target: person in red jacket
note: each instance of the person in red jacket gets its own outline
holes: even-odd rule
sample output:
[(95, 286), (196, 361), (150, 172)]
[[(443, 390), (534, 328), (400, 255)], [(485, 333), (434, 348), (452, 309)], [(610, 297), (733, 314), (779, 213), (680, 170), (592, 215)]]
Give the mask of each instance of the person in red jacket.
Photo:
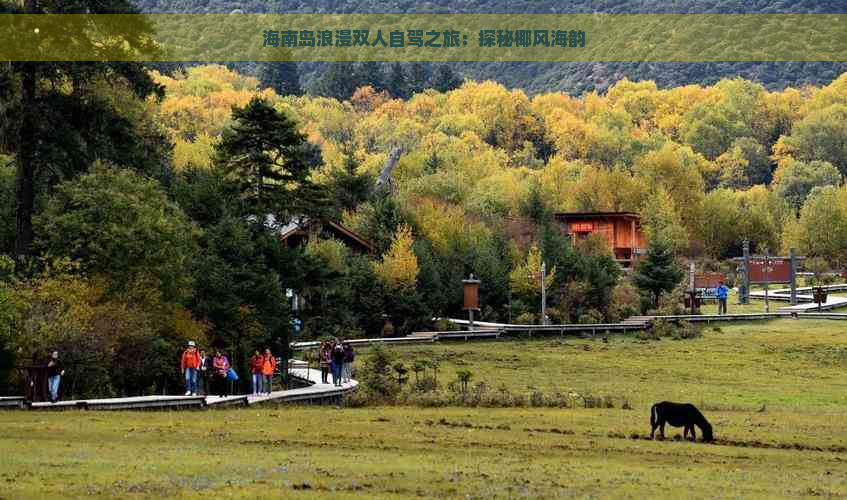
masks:
[(201, 360), (194, 341), (189, 341), (187, 349), (183, 352), (181, 360), (181, 369), (184, 373), (186, 384), (186, 396), (191, 395), (197, 395), (197, 372), (200, 366)]
[(275, 370), (276, 370), (277, 362), (276, 358), (271, 353), (270, 349), (266, 348), (264, 352), (262, 365), (263, 387), (265, 393), (270, 395), (272, 391), (272, 381)]
[(250, 364), (252, 375), (253, 394), (258, 396), (262, 391), (262, 373), (263, 357), (257, 349), (250, 359)]

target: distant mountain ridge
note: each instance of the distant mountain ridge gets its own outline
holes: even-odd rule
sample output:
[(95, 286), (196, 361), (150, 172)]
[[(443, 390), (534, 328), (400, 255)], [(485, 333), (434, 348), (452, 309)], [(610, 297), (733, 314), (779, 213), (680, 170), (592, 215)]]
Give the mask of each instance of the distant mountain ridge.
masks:
[[(579, 13), (730, 14), (753, 13), (783, 14), (792, 13), (817, 14), (847, 14), (847, 1), (839, 0), (776, 0), (634, 0), (578, 0), (567, 2), (544, 0), (467, 0), (460, 2), (449, 0), (433, 0), (422, 2), (407, 0), (243, 0), (138, 0), (137, 4), (144, 13), (229, 13), (235, 11), (246, 13), (517, 13), (543, 14), (548, 13)], [(511, 88), (521, 88), (530, 93), (555, 90), (576, 94), (594, 90), (602, 91), (622, 78), (634, 80), (654, 80), (661, 88), (689, 84), (711, 84), (725, 77), (739, 76), (759, 82), (772, 90), (809, 84), (825, 85), (847, 70), (847, 62), (511, 62), (450, 63), (457, 73), (472, 79), (493, 79)], [(325, 63), (300, 63), (301, 79), (304, 87), (309, 88), (312, 82), (325, 68)]]

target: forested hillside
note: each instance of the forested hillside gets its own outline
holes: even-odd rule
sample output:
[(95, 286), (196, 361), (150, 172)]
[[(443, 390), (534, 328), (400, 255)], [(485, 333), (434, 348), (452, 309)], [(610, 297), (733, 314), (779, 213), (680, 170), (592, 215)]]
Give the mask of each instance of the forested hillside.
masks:
[[(83, 89), (56, 88), (45, 79), (36, 88), (36, 107), (21, 109), (17, 73), (8, 74), (3, 106), (6, 128), (0, 160), (0, 241), (7, 256), (0, 257), (0, 355), (28, 358), (58, 346), (75, 365), (79, 394), (140, 393), (172, 387), (179, 377), (172, 359), (187, 338), (226, 349), (242, 364), (255, 347), (270, 345), (281, 352), (292, 334), (289, 292), (302, 297), (300, 337), (397, 335), (432, 327), (432, 317), (461, 314), (461, 279), (472, 273), (482, 279), (482, 320), (538, 323), (539, 282), (531, 278), (546, 261), (548, 314), (552, 322), (614, 321), (649, 310), (675, 311), (682, 299), (673, 288), (681, 272), (662, 272), (673, 278), (657, 289), (625, 274), (600, 238), (571, 244), (550, 217), (557, 211), (632, 211), (641, 214), (652, 262), (673, 267), (674, 259), (697, 259), (701, 268), (734, 271), (725, 259), (739, 254), (741, 241), (749, 238), (754, 250), (794, 247), (832, 269), (847, 265), (847, 148), (847, 73), (827, 86), (772, 91), (744, 78), (660, 90), (654, 82), (619, 81), (604, 94), (589, 93), (580, 98), (552, 92), (530, 96), (494, 82), (467, 82), (452, 91), (423, 90), (404, 100), (366, 86), (345, 101), (314, 96), (280, 96), (253, 78), (215, 64), (169, 74), (133, 75), (135, 86), (115, 74), (93, 75), (85, 86), (85, 102), (75, 101)], [(374, 253), (362, 255), (336, 239), (313, 235), (305, 247), (287, 248), (278, 238), (279, 227), (263, 223), (269, 213), (279, 222), (307, 217), (340, 222), (374, 244)], [(34, 237), (30, 254), (16, 254), (16, 171), (27, 137), (36, 147)], [(54, 117), (66, 110), (91, 109), (85, 120), (36, 130), (35, 137), (19, 135), (21, 112)], [(375, 190), (376, 177), (394, 147), (402, 152), (390, 189)]]
[[(15, 376), (2, 370), (41, 359), (49, 348), (62, 351), (76, 396), (169, 392), (180, 383), (178, 355), (187, 340), (226, 350), (243, 374), (252, 351), (268, 346), (284, 356), (292, 337), (309, 338), (397, 335), (444, 326), (432, 318), (463, 314), (461, 279), (472, 273), (482, 281), (480, 320), (539, 323), (541, 283), (535, 278), (544, 262), (548, 320), (556, 323), (617, 321), (634, 314), (677, 311), (681, 303), (681, 266), (693, 259), (701, 269), (726, 271), (731, 283), (742, 240), (749, 240), (754, 251), (797, 249), (817, 271), (846, 267), (847, 254), (847, 72), (825, 85), (797, 85), (773, 91), (755, 79), (727, 78), (711, 84), (665, 85), (608, 76), (609, 66), (590, 66), (609, 88), (576, 96), (556, 91), (527, 92), (490, 80), (461, 80), (446, 66), (392, 65), (383, 74), (375, 63), (341, 63), (317, 81), (342, 99), (300, 93), (290, 71), (259, 71), (263, 79), (216, 63), (154, 70), (140, 63), (27, 63), (0, 64), (0, 380)], [(648, 254), (635, 270), (624, 271), (601, 236), (571, 242), (553, 217), (561, 211), (624, 211), (640, 213)], [(42, 0), (36, 7), (130, 11), (125, 0), (67, 2)], [(312, 228), (340, 222), (369, 243), (355, 247)], [(309, 243), (288, 246), (280, 237), (281, 227), (303, 226)], [(401, 152), (388, 186), (376, 187), (377, 176), (394, 150)], [(143, 48), (148, 36), (117, 32), (112, 36)]]
[[(847, 63), (795, 62), (715, 62), (705, 63), (669, 62), (662, 63), (626, 62), (568, 62), (560, 63), (538, 62), (509, 63), (493, 62), (450, 63), (451, 68), (461, 76), (476, 80), (493, 79), (510, 88), (520, 88), (530, 93), (556, 90), (578, 95), (586, 91), (606, 89), (619, 79), (654, 80), (662, 88), (690, 84), (713, 84), (722, 78), (738, 76), (760, 82), (767, 88), (776, 89), (807, 84), (827, 84), (847, 69)], [(530, 13), (671, 13), (847, 13), (847, 3), (835, 0), (771, 1), (716, 0), (712, 1), (678, 0), (669, 2), (660, 0), (604, 1), (583, 0), (575, 2), (535, 1), (527, 0), (508, 2), (499, 0), (458, 2), (435, 0), (427, 2), (368, 1), (247, 1), (213, 0), (208, 2), (152, 0), (139, 0), (139, 6), (146, 12), (195, 13), (226, 13), (237, 11), (248, 13)], [(306, 89), (317, 89), (319, 77), (326, 71), (327, 63), (299, 63), (301, 83)], [(249, 72), (258, 72), (258, 66), (248, 64), (237, 66)]]

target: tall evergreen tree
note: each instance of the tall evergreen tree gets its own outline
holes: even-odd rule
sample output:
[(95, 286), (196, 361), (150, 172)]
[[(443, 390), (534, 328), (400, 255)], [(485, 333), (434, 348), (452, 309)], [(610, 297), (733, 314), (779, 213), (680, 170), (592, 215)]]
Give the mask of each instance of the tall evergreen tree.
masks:
[(327, 67), (316, 83), (313, 91), (318, 95), (335, 98), (339, 100), (346, 100), (350, 98), (355, 90), (360, 86), (357, 80), (357, 75), (356, 68), (353, 62), (347, 61), (341, 61), (328, 63)]
[(340, 215), (342, 211), (355, 209), (361, 203), (367, 200), (373, 190), (375, 180), (371, 174), (358, 172), (359, 163), (355, 158), (352, 151), (347, 151), (345, 155), (345, 162), (343, 168), (334, 170), (330, 175), (329, 186), (334, 201), (336, 214)]
[(319, 148), (308, 142), (295, 123), (289, 116), (276, 110), (269, 102), (259, 98), (254, 98), (243, 108), (233, 109), (233, 125), (224, 131), (222, 138), (216, 149), (216, 163), (239, 182), (242, 198), (246, 205), (243, 212), (255, 216), (261, 220), (268, 214), (275, 214), (279, 220), (287, 220), (294, 215), (312, 215), (320, 211), (326, 201), (321, 190), (308, 180), (311, 170), (322, 163)]
[(369, 85), (378, 91), (385, 90), (386, 88), (385, 76), (381, 64), (375, 61), (362, 61), (357, 64), (354, 78), (358, 87)]
[(449, 64), (444, 63), (438, 66), (432, 83), (432, 87), (440, 92), (447, 92), (461, 86), (462, 82), (461, 78), (455, 74)]
[(416, 61), (411, 64), (408, 79), (408, 89), (409, 95), (420, 92), (429, 87), (430, 75), (430, 69), (426, 63), (420, 61)]
[(277, 94), (282, 96), (291, 95), (298, 96), (303, 94), (300, 84), (297, 63), (293, 61), (270, 61), (262, 64), (259, 74), (259, 79), (262, 86), (273, 88)]
[(387, 84), (387, 89), (391, 95), (397, 98), (404, 99), (408, 97), (408, 83), (402, 64), (399, 62), (394, 62), (390, 68)]
[(675, 264), (672, 252), (662, 243), (658, 239), (654, 239), (649, 245), (646, 259), (639, 263), (633, 276), (633, 281), (638, 288), (651, 294), (655, 308), (658, 307), (660, 297), (662, 292), (670, 292), (679, 284), (683, 277), (683, 271)]
[[(15, 103), (9, 114), (14, 128), (3, 132), (12, 138), (3, 147), (15, 156), (16, 171), (16, 237), (15, 252), (19, 259), (31, 255), (34, 236), (32, 220), (34, 214), (38, 183), (45, 179), (59, 180), (56, 171), (77, 172), (86, 168), (94, 159), (105, 158), (127, 166), (126, 153), (134, 150), (139, 140), (134, 140), (131, 125), (118, 117), (108, 100), (97, 97), (98, 86), (90, 83), (101, 80), (115, 86), (127, 85), (141, 98), (160, 91), (140, 63), (92, 61), (75, 63), (37, 62), (17, 62), (11, 64), (11, 73), (17, 86), (12, 97)], [(131, 54), (154, 54), (157, 50), (153, 42), (152, 28), (142, 20), (130, 30), (122, 31), (120, 24), (104, 22), (84, 32), (72, 31), (57, 33), (51, 42), (60, 47), (74, 46), (82, 50), (92, 49), (103, 39), (122, 40), (123, 44), (112, 44), (111, 58), (121, 60), (114, 50), (124, 50), (127, 55), (125, 61), (132, 60)], [(30, 14), (137, 14), (135, 7), (127, 0), (81, 0), (70, 2), (63, 0), (26, 0), (20, 10), (18, 2), (0, 1), (0, 10)], [(116, 148), (116, 144), (134, 146)]]

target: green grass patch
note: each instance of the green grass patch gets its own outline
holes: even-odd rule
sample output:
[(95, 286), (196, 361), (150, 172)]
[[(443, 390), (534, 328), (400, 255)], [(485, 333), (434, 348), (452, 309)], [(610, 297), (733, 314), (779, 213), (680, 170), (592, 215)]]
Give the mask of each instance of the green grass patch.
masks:
[[(295, 406), (180, 412), (0, 412), (0, 481), (3, 498), (132, 497), (144, 498), (271, 497), (293, 498), (512, 497), (544, 498), (561, 496), (690, 497), (730, 496), (760, 498), (847, 495), (847, 437), (842, 424), (847, 392), (847, 324), (841, 322), (782, 320), (704, 328), (703, 336), (692, 340), (641, 341), (632, 336), (585, 339), (551, 337), (490, 342), (455, 342), (393, 347), (392, 352), (403, 361), (440, 359), (439, 382), (446, 383), (460, 370), (472, 371), (475, 380), (517, 392), (571, 390), (628, 400), (632, 409), (615, 408), (424, 408), (416, 406), (349, 408)], [(649, 405), (663, 399), (695, 402), (715, 427), (716, 445), (674, 440), (680, 429), (668, 428), (669, 440), (649, 441)]]

